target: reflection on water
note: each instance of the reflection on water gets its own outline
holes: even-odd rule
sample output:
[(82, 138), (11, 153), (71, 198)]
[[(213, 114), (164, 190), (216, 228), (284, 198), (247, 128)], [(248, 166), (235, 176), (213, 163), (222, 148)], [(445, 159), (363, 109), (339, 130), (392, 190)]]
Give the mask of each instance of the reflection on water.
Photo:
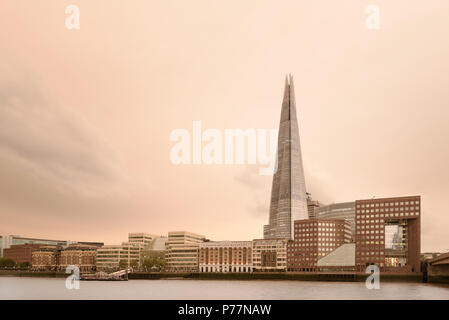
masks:
[(68, 290), (65, 286), (65, 278), (55, 279), (5, 277), (0, 277), (0, 299), (449, 299), (449, 285), (438, 285), (419, 283), (381, 283), (381, 290), (368, 290), (363, 282), (331, 282), (252, 280), (248, 281), (200, 280), (136, 280), (113, 282), (81, 281), (79, 290)]

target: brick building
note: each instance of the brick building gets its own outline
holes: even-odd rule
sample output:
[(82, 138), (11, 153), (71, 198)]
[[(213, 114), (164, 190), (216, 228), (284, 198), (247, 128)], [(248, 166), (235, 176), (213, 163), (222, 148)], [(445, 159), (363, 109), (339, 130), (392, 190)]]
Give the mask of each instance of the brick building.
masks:
[(58, 265), (58, 269), (62, 270), (66, 270), (69, 265), (76, 265), (80, 271), (91, 271), (96, 270), (96, 263), (97, 247), (92, 246), (80, 245), (73, 245), (61, 250), (59, 257)]
[(12, 245), (8, 248), (4, 249), (3, 256), (6, 258), (12, 259), (16, 264), (27, 263), (31, 265), (32, 261), (32, 252), (39, 249), (43, 245), (35, 244), (21, 244), (19, 245)]
[(32, 268), (39, 270), (57, 270), (59, 262), (59, 258), (61, 247), (57, 246), (43, 246), (38, 249), (32, 252)]
[(339, 219), (309, 219), (305, 220), (296, 220), (294, 227), (294, 239), (288, 243), (287, 256), (287, 270), (293, 272), (312, 272), (317, 271), (317, 264), (318, 260), (324, 257), (342, 245), (351, 241), (351, 227), (349, 222)]
[(404, 272), (420, 272), (420, 248), (421, 244), (420, 235), (421, 201), (420, 196), (403, 197), (362, 200), (356, 200), (356, 266), (359, 271), (364, 271), (368, 265), (375, 264), (383, 271)]

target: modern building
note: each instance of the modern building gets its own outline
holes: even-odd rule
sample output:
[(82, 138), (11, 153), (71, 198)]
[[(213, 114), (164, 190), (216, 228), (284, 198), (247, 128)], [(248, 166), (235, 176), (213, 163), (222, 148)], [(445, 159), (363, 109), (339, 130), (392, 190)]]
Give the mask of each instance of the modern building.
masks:
[(105, 245), (98, 249), (96, 255), (96, 266), (97, 270), (106, 271), (111, 271), (129, 267), (136, 268), (140, 268), (142, 262), (142, 258), (141, 254), (145, 247), (150, 245), (158, 236), (147, 233), (140, 232), (138, 233), (128, 233), (128, 242), (124, 242), (120, 245)]
[(287, 270), (293, 272), (313, 272), (317, 271), (317, 264), (318, 260), (326, 256), (342, 245), (351, 241), (351, 233), (349, 221), (336, 219), (309, 219), (295, 221), (295, 228), (294, 239), (288, 243), (287, 264)]
[(146, 246), (151, 243), (154, 239), (158, 237), (159, 236), (151, 234), (143, 233), (129, 233), (128, 236), (128, 241), (134, 243), (138, 243), (145, 247)]
[(421, 245), (420, 234), (421, 206), (421, 200), (420, 196), (410, 196), (406, 197), (402, 197), (362, 200), (355, 201), (356, 209), (356, 266), (359, 271), (364, 271), (368, 265), (375, 264), (383, 271), (402, 272), (420, 272), (420, 249)]
[(69, 242), (70, 241), (62, 240), (55, 240), (35, 238), (22, 237), (17, 235), (4, 235), (0, 238), (2, 239), (1, 250), (2, 248), (1, 255), (2, 257), (3, 255), (3, 250), (7, 248), (9, 248), (13, 245), (30, 244), (35, 244), (55, 246), (67, 246)]
[(294, 220), (308, 219), (308, 212), (306, 190), (300, 142), (298, 123), (296, 111), (295, 98), (293, 80), (292, 75), (286, 78), (279, 129), (277, 156), (277, 169), (273, 177), (270, 206), (269, 219), (269, 223), (264, 226), (264, 238), (284, 238), (291, 239), (293, 234)]
[(39, 249), (44, 245), (36, 244), (30, 244), (26, 243), (28, 244), (16, 244), (4, 249), (4, 255), (3, 253), (4, 258), (8, 258), (13, 260), (16, 264), (24, 264), (28, 263), (31, 267), (32, 259), (32, 252)]
[(48, 245), (50, 246), (43, 246), (38, 249), (32, 252), (32, 268), (38, 270), (47, 270), (56, 271), (58, 267), (61, 248), (60, 246), (54, 246)]
[(138, 243), (128, 242), (124, 242), (120, 245), (106, 245), (102, 247), (97, 249), (96, 258), (96, 269), (103, 271), (113, 271), (130, 267), (139, 268), (140, 264), (140, 254), (143, 248), (142, 244)]
[(199, 272), (252, 272), (252, 241), (213, 241), (209, 242), (204, 242), (199, 244)]
[(309, 219), (313, 219), (316, 218), (315, 212), (316, 208), (318, 208), (323, 205), (318, 201), (313, 199), (310, 193), (307, 193), (307, 201), (308, 215)]
[(318, 207), (314, 209), (315, 218), (322, 219), (344, 219), (350, 223), (352, 235), (355, 240), (355, 202), (334, 203), (333, 204), (325, 205)]
[(270, 239), (257, 239), (253, 240), (253, 272), (281, 272), (286, 271), (287, 263), (287, 247), (288, 239), (284, 238), (274, 238)]
[(66, 270), (67, 266), (74, 265), (78, 267), (80, 271), (85, 272), (92, 271), (96, 270), (96, 257), (98, 248), (94, 246), (80, 245), (70, 245), (60, 251), (58, 263), (58, 269), (62, 270)]
[(198, 272), (198, 264), (199, 244), (206, 240), (203, 235), (193, 233), (185, 231), (173, 231), (168, 233), (168, 239), (166, 243), (166, 251), (165, 256), (167, 265), (166, 266), (168, 271), (173, 272)]

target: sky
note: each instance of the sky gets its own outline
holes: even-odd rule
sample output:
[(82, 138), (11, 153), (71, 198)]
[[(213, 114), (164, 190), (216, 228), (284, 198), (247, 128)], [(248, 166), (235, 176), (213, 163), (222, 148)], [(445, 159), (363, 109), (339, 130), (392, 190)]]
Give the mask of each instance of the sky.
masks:
[[(101, 241), (110, 244), (126, 241), (128, 232), (144, 232), (163, 235), (172, 230), (186, 230), (202, 234), (213, 240), (249, 240), (262, 237), (263, 225), (268, 222), (271, 176), (259, 175), (259, 165), (175, 165), (170, 160), (170, 132), (179, 128), (192, 131), (193, 121), (201, 121), (204, 129), (278, 129), (285, 75), (292, 72), (295, 80), (296, 100), (307, 189), (315, 199), (326, 204), (360, 199), (412, 195), (422, 195), (422, 251), (449, 251), (449, 217), (447, 209), (449, 190), (449, 89), (449, 2), (445, 0), (342, 0), (336, 1), (198, 0), (184, 1), (128, 0), (90, 0), (52, 1), (5, 0), (0, 2), (0, 234), (84, 241)], [(65, 8), (73, 3), (80, 9), (80, 29), (67, 30)], [(380, 30), (369, 30), (365, 25), (368, 5), (377, 5), (380, 10)]]

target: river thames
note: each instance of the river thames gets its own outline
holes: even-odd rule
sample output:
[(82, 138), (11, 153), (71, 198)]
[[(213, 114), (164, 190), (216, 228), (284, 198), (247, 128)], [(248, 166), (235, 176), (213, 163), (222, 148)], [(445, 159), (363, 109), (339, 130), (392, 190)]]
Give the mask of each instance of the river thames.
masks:
[(237, 280), (143, 280), (117, 281), (80, 281), (80, 289), (66, 289), (64, 278), (0, 277), (0, 299), (107, 299), (189, 299), (198, 300), (221, 299), (268, 299), (280, 300), (287, 299), (309, 299), (313, 300), (346, 299), (449, 299), (449, 285), (442, 285), (419, 283), (395, 283), (389, 282), (381, 283), (379, 290), (367, 289), (364, 282), (336, 282), (252, 280), (243, 281)]

